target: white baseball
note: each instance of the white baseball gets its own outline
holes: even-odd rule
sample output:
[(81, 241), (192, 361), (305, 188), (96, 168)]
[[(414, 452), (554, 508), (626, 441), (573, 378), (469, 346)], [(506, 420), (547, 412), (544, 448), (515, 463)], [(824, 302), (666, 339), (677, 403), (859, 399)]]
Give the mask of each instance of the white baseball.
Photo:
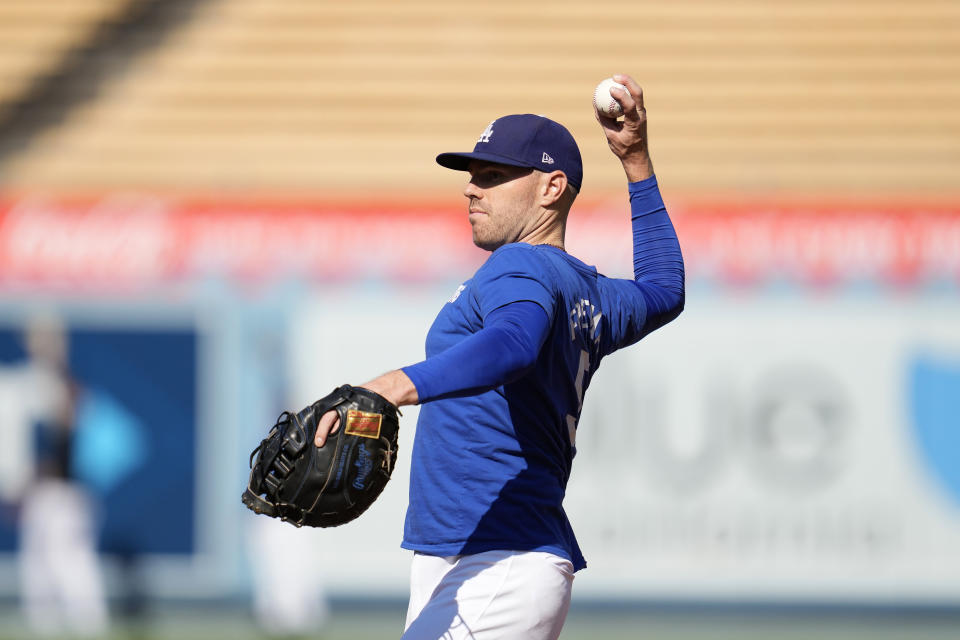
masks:
[(620, 104), (611, 96), (610, 89), (615, 87), (629, 93), (626, 87), (622, 84), (616, 82), (611, 78), (607, 78), (598, 85), (595, 90), (593, 99), (594, 105), (598, 112), (608, 117), (617, 118), (623, 115), (623, 110)]

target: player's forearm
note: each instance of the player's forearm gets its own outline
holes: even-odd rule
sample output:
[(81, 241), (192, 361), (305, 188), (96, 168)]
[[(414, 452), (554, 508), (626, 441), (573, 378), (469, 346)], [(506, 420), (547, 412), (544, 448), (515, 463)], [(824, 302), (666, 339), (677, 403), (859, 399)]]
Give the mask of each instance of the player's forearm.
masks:
[(416, 387), (407, 375), (401, 370), (393, 370), (359, 386), (375, 392), (382, 396), (396, 406), (414, 405), (418, 403), (418, 395)]
[(633, 257), (635, 281), (644, 284), (653, 296), (652, 304), (656, 307), (650, 311), (657, 314), (682, 309), (685, 295), (684, 280), (684, 263), (677, 235), (662, 199), (655, 177), (650, 175), (647, 179), (629, 184), (633, 240)]

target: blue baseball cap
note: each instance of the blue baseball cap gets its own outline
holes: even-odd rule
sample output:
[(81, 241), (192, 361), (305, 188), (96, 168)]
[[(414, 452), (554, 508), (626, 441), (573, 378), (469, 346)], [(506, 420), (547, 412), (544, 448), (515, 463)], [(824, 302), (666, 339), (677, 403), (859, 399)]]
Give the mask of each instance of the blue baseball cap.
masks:
[(500, 117), (489, 124), (480, 136), (472, 152), (452, 152), (439, 154), (435, 160), (442, 166), (452, 169), (466, 171), (471, 160), (478, 160), (520, 167), (528, 167), (545, 172), (559, 170), (565, 172), (569, 184), (580, 191), (583, 174), (581, 157), (577, 143), (567, 129), (558, 123), (542, 116), (530, 114), (517, 114)]

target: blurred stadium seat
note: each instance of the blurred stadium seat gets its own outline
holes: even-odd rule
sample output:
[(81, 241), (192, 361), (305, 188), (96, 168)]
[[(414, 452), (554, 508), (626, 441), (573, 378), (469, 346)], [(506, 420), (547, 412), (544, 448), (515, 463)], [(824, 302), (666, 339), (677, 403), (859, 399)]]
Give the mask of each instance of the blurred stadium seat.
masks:
[(67, 0), (36, 2), (10, 2), (0, 2), (0, 78), (0, 118), (22, 96), (30, 90), (31, 85), (53, 72), (79, 47), (86, 45), (98, 26), (121, 13), (130, 0)]
[[(329, 3), (312, 0), (233, 0), (181, 3), (184, 23), (119, 67), (94, 96), (69, 110), (61, 122), (36, 131), (23, 149), (3, 158), (2, 186), (16, 190), (40, 188), (59, 190), (126, 188), (328, 193), (364, 198), (371, 193), (420, 193), (450, 184), (447, 174), (434, 170), (431, 159), (439, 150), (469, 146), (487, 121), (505, 112), (542, 112), (568, 124), (582, 144), (587, 168), (586, 190), (615, 190), (619, 180), (595, 126), (589, 101), (593, 86), (606, 74), (621, 70), (634, 74), (647, 90), (659, 167), (675, 188), (686, 192), (773, 191), (955, 193), (960, 166), (960, 4), (938, 0), (858, 2), (654, 2), (553, 3), (548, 13), (539, 4), (500, 0), (482, 4), (438, 1)], [(2, 67), (15, 81), (3, 83), (0, 110), (30, 84), (30, 77), (46, 73), (97, 30), (93, 26), (149, 2), (87, 1), (0, 4), (3, 43)]]

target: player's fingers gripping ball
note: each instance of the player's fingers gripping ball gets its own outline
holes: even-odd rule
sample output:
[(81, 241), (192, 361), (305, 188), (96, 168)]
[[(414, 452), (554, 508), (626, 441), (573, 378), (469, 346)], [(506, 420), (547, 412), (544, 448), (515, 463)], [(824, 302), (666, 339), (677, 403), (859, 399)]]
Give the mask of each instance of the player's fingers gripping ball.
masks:
[(612, 95), (609, 90), (612, 88), (619, 88), (629, 95), (629, 91), (625, 85), (618, 83), (611, 78), (607, 78), (598, 84), (595, 90), (593, 100), (595, 108), (601, 115), (612, 118), (618, 118), (623, 115), (623, 108)]
[[(397, 456), (399, 424), (397, 408), (380, 395), (366, 389), (344, 385), (297, 413), (284, 412), (262, 442), (251, 454), (251, 471), (247, 489), (243, 492), (242, 501), (251, 510), (301, 526), (328, 527), (341, 525), (358, 517), (378, 498), (391, 476)], [(338, 412), (341, 428), (328, 436), (323, 447), (314, 446), (314, 440), (320, 417), (330, 410)]]

